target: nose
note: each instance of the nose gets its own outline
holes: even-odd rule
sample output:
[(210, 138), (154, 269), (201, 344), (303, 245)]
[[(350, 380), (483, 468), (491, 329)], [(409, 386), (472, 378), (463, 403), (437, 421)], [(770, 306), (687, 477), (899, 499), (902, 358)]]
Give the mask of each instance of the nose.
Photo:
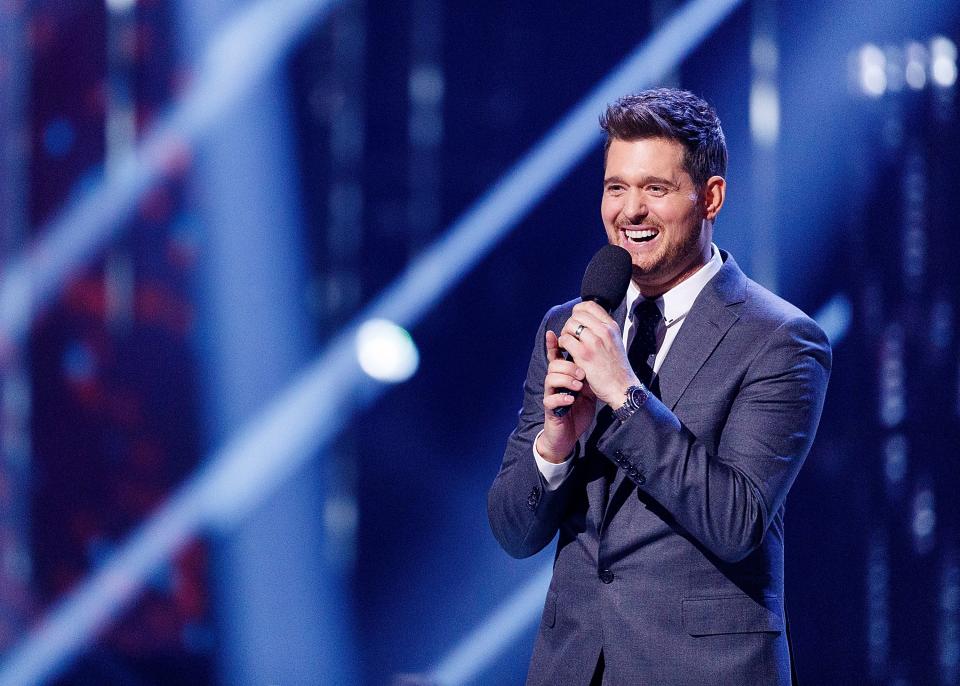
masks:
[(626, 220), (633, 224), (641, 224), (648, 214), (644, 193), (637, 189), (632, 189), (627, 195), (622, 210), (623, 215)]

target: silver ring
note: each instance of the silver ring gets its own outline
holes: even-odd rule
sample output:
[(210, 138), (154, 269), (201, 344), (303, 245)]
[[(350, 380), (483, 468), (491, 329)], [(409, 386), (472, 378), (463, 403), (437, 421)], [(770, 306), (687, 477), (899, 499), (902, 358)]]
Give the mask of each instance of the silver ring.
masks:
[(581, 336), (582, 331), (586, 328), (584, 324), (580, 323), (576, 329), (573, 334), (575, 338), (579, 341), (581, 340), (580, 336)]

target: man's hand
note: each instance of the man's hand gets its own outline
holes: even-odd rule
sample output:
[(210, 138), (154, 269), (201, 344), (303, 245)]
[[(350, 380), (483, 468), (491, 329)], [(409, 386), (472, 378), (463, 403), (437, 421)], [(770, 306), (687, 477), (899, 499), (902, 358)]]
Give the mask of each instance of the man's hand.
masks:
[(570, 353), (577, 366), (584, 371), (586, 380), (596, 397), (614, 408), (620, 407), (626, 399), (625, 393), (628, 387), (640, 383), (628, 360), (619, 326), (601, 306), (593, 302), (581, 302), (575, 306), (559, 337), (559, 345)]
[[(544, 405), (545, 411), (544, 428), (537, 441), (536, 449), (538, 454), (549, 462), (561, 463), (569, 456), (579, 437), (592, 423), (596, 406), (596, 398), (589, 385), (585, 381), (585, 372), (572, 361), (562, 359), (557, 335), (549, 329), (546, 333), (546, 348), (548, 367), (544, 382)], [(554, 408), (570, 406), (570, 411), (562, 417), (556, 417), (553, 413)], [(562, 390), (576, 391), (580, 394), (576, 398)]]
[[(546, 347), (548, 367), (544, 383), (544, 431), (538, 438), (536, 448), (539, 455), (550, 462), (561, 463), (568, 457), (579, 437), (592, 424), (598, 398), (617, 409), (625, 402), (627, 387), (640, 383), (632, 369), (623, 346), (620, 328), (604, 309), (593, 301), (576, 304), (558, 339), (552, 331), (546, 331)], [(570, 412), (559, 418), (554, 416), (553, 409), (570, 405)], [(560, 351), (561, 347), (571, 354), (572, 360), (563, 360)], [(561, 392), (562, 388), (580, 392), (578, 398)], [(573, 335), (579, 330), (579, 339)]]

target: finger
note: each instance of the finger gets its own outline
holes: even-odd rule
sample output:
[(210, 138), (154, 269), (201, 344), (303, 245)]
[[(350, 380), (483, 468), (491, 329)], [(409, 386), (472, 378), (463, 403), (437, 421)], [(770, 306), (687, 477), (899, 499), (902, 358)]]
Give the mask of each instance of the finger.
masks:
[(608, 315), (595, 303), (587, 303), (585, 304), (595, 305), (600, 311), (601, 316), (597, 316), (597, 312), (593, 309), (583, 309), (577, 312), (571, 318), (583, 324), (585, 328), (590, 330), (594, 333), (600, 334), (605, 331), (615, 332), (619, 332), (619, 327), (615, 321)]
[[(562, 335), (571, 337), (577, 341), (580, 345), (588, 348), (592, 348), (596, 347), (598, 343), (598, 339), (602, 338), (605, 334), (603, 328), (594, 323), (594, 329), (587, 326), (579, 328), (579, 335), (576, 334), (576, 330), (573, 332), (566, 332)], [(575, 358), (577, 357), (573, 349), (561, 342), (565, 349)]]
[(546, 375), (544, 382), (544, 386), (548, 394), (562, 390), (580, 391), (583, 386), (583, 382), (573, 377), (563, 374), (551, 374)]
[(564, 374), (579, 380), (583, 380), (586, 374), (584, 370), (571, 361), (565, 360), (561, 358), (550, 363), (547, 369), (548, 373), (555, 373)]
[[(576, 332), (580, 326), (581, 322), (573, 317), (569, 317), (561, 330), (561, 335), (566, 334), (571, 335), (575, 337), (577, 336)], [(586, 328), (585, 324), (583, 328)]]
[[(566, 393), (555, 393), (553, 394), (545, 395), (543, 402), (544, 408), (547, 410), (552, 410), (560, 407), (572, 405), (576, 401), (576, 397), (574, 395)], [(548, 412), (545, 416), (553, 417), (552, 413)], [(562, 418), (557, 418), (557, 421), (562, 421)]]
[(561, 358), (560, 347), (557, 334), (550, 330), (547, 330), (545, 335), (546, 353), (548, 362), (552, 362)]
[[(602, 325), (595, 321), (592, 322), (592, 326), (596, 331), (592, 330), (590, 325), (585, 322), (581, 322), (571, 317), (565, 324), (562, 330), (561, 337), (565, 335), (573, 338), (578, 341), (583, 342), (589, 339), (597, 331), (602, 330)], [(574, 353), (570, 348), (561, 341), (563, 348), (572, 354)]]
[[(558, 340), (560, 346), (565, 350), (575, 359), (579, 356), (581, 356), (585, 349), (582, 343), (570, 333), (562, 333)], [(582, 332), (580, 336), (584, 336)]]
[(573, 309), (573, 314), (579, 318), (583, 316), (587, 316), (598, 322), (606, 324), (615, 322), (607, 311), (597, 303), (592, 301), (587, 301), (576, 304)]
[(582, 323), (584, 327), (580, 334), (580, 339), (583, 340), (586, 336), (587, 331), (599, 338), (612, 341), (621, 338), (620, 327), (612, 318), (608, 317), (602, 320), (595, 318), (593, 312), (580, 312), (575, 318)]

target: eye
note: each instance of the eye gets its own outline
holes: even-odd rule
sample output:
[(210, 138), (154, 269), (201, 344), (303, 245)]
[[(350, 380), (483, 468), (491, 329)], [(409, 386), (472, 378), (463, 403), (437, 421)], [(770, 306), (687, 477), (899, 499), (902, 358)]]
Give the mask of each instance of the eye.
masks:
[(646, 187), (647, 192), (652, 195), (656, 197), (662, 197), (668, 192), (668, 188), (666, 186), (658, 184), (651, 184)]
[(616, 195), (622, 193), (624, 189), (623, 185), (619, 184), (609, 184), (606, 186), (606, 190), (608, 193)]

